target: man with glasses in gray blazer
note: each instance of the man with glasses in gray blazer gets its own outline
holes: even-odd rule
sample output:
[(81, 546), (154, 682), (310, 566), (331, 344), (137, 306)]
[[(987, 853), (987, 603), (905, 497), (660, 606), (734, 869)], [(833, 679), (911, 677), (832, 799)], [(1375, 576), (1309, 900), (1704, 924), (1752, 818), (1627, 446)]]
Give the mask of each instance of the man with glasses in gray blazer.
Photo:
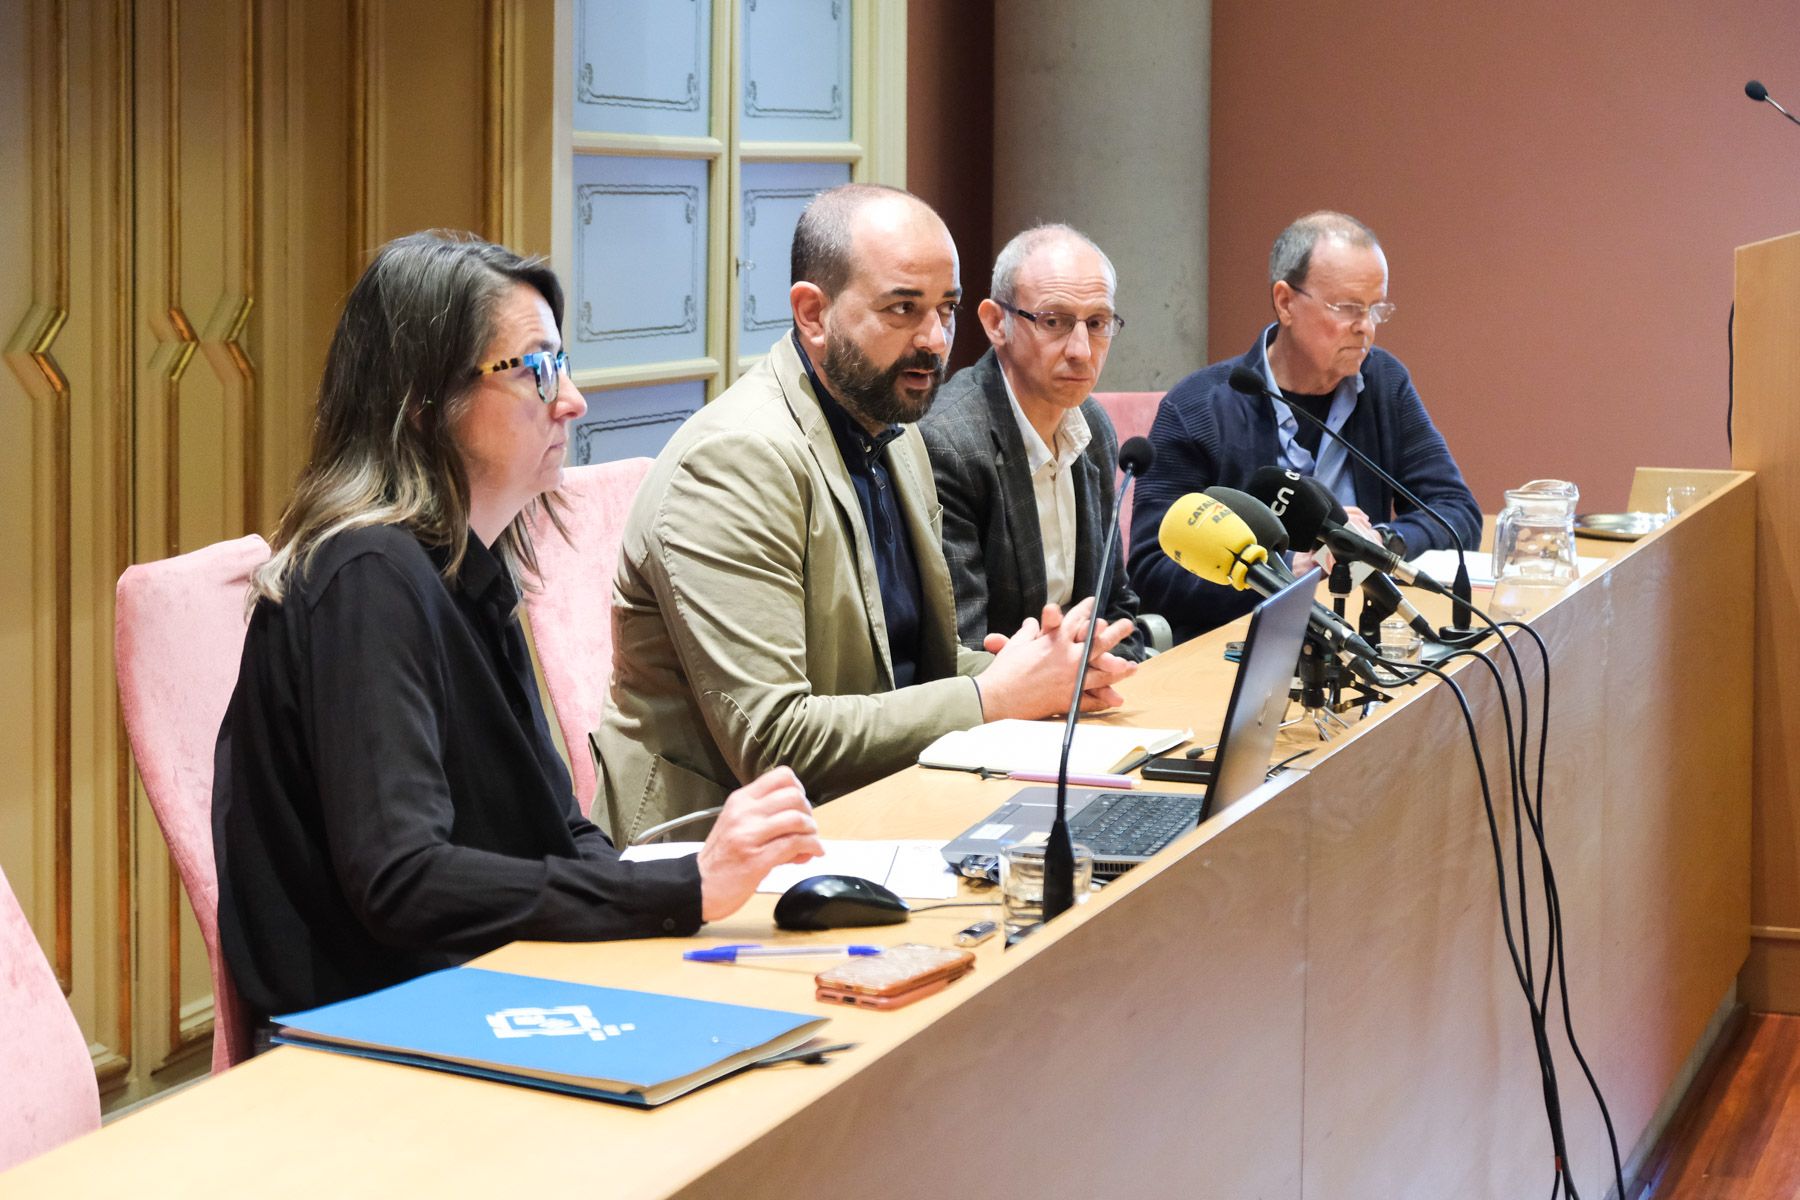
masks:
[[(1050, 223), (1020, 232), (1003, 248), (995, 263), (989, 296), (977, 311), (991, 348), (979, 361), (950, 379), (921, 425), (944, 513), (942, 541), (956, 597), (958, 636), (969, 647), (979, 647), (988, 633), (1009, 631), (1050, 603), (1066, 608), (1095, 593), (1102, 550), (1120, 531), (1109, 527), (1117, 472), (1118, 443), (1110, 421), (1092, 395), (1114, 338), (1125, 324), (1115, 309), (1116, 274), (1108, 257), (1086, 236), (1066, 225)], [(1139, 602), (1126, 580), (1116, 545), (1111, 585), (1100, 603), (1103, 620), (1136, 619)], [(1135, 632), (1114, 651), (1135, 659), (1144, 653), (1141, 635)]]

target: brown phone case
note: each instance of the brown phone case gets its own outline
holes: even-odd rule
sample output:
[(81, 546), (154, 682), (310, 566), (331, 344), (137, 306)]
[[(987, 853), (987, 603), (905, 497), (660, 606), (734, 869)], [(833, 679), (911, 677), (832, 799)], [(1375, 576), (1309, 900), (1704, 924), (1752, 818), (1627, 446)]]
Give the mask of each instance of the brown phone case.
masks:
[(973, 968), (975, 957), (972, 951), (910, 943), (889, 948), (879, 955), (853, 959), (815, 975), (819, 999), (835, 1003), (851, 1003), (866, 1007), (892, 1008), (935, 992)]

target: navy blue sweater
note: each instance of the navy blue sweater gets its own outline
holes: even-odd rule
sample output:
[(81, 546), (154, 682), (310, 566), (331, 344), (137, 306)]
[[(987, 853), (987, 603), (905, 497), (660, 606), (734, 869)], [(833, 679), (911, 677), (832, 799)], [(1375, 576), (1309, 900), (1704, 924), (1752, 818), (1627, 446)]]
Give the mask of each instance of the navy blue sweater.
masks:
[[(1283, 465), (1273, 406), (1268, 398), (1246, 396), (1229, 388), (1229, 373), (1241, 364), (1260, 371), (1261, 347), (1254, 344), (1245, 355), (1208, 366), (1179, 382), (1163, 399), (1149, 436), (1155, 451), (1154, 467), (1136, 484), (1128, 575), (1144, 612), (1161, 613), (1180, 642), (1224, 624), (1250, 610), (1258, 597), (1201, 580), (1163, 555), (1157, 537), (1163, 515), (1180, 496), (1216, 485), (1245, 489), (1252, 474), (1264, 465)], [(1471, 549), (1479, 543), (1481, 513), (1442, 437), (1432, 423), (1403, 363), (1382, 349), (1373, 348), (1360, 368), (1365, 385), (1341, 434), (1450, 521)], [(1399, 497), (1369, 469), (1352, 460), (1350, 466), (1357, 505), (1376, 523), (1386, 523), (1404, 536), (1408, 555), (1453, 544), (1439, 523)]]

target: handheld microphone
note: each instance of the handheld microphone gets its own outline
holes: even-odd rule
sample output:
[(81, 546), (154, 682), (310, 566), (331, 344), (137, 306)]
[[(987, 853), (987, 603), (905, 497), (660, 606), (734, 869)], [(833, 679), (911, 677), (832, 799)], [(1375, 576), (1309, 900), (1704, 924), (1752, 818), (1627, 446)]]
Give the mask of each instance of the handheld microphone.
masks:
[(1084, 643), (1085, 647), (1067, 716), (1057, 775), (1056, 814), (1045, 850), (1045, 870), (1042, 917), (1046, 922), (1074, 905), (1074, 866), (1073, 845), (1066, 818), (1069, 763), (1095, 631), (1110, 590), (1110, 581), (1122, 503), (1133, 479), (1148, 470), (1154, 460), (1154, 449), (1145, 437), (1129, 438), (1119, 449), (1118, 466), (1124, 476), (1116, 493), (1095, 590), (1095, 599)]
[(1791, 122), (1800, 124), (1800, 119), (1787, 110), (1770, 96), (1767, 89), (1760, 81), (1750, 80), (1745, 85), (1744, 89), (1747, 96), (1755, 102), (1765, 102), (1773, 107)]
[[(1191, 493), (1180, 498), (1167, 511), (1159, 529), (1159, 544), (1166, 555), (1179, 565), (1209, 582), (1270, 596), (1293, 581), (1293, 576), (1278, 559), (1271, 562), (1266, 548), (1258, 542), (1251, 528), (1232, 506), (1210, 493), (1220, 492), (1252, 511), (1267, 507), (1235, 489), (1214, 488), (1207, 494)], [(1376, 657), (1373, 647), (1335, 613), (1314, 602), (1308, 624), (1335, 652), (1351, 654), (1350, 668), (1370, 682), (1379, 682), (1365, 660)]]
[(1337, 557), (1352, 563), (1363, 563), (1404, 583), (1446, 596), (1451, 593), (1429, 575), (1414, 571), (1403, 559), (1349, 527), (1346, 510), (1328, 488), (1316, 480), (1279, 467), (1269, 466), (1259, 469), (1250, 479), (1249, 494), (1268, 505), (1284, 526), (1294, 545), (1307, 551), (1323, 545)]
[[(1286, 580), (1292, 581), (1294, 574), (1279, 557), (1289, 549), (1291, 532), (1286, 515), (1279, 513), (1255, 494), (1215, 485), (1204, 493), (1230, 508), (1250, 529), (1255, 538), (1269, 553), (1267, 565)], [(1428, 640), (1434, 636), (1432, 628), (1415, 607), (1405, 600), (1391, 580), (1367, 566), (1351, 569), (1345, 559), (1345, 566), (1355, 584), (1360, 585), (1384, 616), (1400, 610)], [(1311, 549), (1317, 544), (1303, 541), (1302, 549)]]
[[(1459, 532), (1435, 508), (1426, 504), (1414, 493), (1321, 419), (1299, 406), (1289, 406), (1290, 411), (1314, 425), (1392, 488), (1400, 496), (1431, 517), (1449, 533), (1458, 555), (1458, 567), (1453, 586), (1453, 626), (1461, 633), (1469, 629), (1472, 605), (1472, 587), (1466, 561), (1467, 548)], [(1242, 394), (1286, 402), (1279, 394), (1269, 389), (1263, 377), (1254, 369), (1241, 365), (1231, 369), (1228, 385)]]
[(1279, 514), (1253, 494), (1221, 485), (1215, 485), (1206, 489), (1204, 494), (1223, 504), (1249, 528), (1256, 542), (1269, 553), (1269, 566), (1293, 579), (1292, 573), (1277, 556), (1289, 551), (1291, 532)]
[(1389, 576), (1365, 563), (1356, 563), (1349, 566), (1352, 581), (1364, 592), (1366, 601), (1374, 606), (1381, 619), (1398, 612), (1414, 632), (1427, 641), (1435, 640), (1435, 629), (1419, 610), (1407, 600)]

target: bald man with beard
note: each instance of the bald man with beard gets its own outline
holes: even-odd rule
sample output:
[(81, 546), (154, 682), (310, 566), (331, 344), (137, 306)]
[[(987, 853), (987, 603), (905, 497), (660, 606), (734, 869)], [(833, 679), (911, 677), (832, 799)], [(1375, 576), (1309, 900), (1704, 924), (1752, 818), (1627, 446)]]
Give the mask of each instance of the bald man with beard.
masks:
[(819, 194), (796, 226), (790, 299), (795, 327), (743, 378), (687, 421), (659, 455), (628, 517), (614, 589), (615, 646), (609, 703), (591, 740), (601, 782), (594, 817), (620, 844), (667, 820), (716, 808), (741, 781), (777, 764), (791, 766), (814, 799), (828, 799), (911, 764), (925, 745), (946, 732), (1005, 717), (1039, 718), (1066, 710), (1083, 653), (1092, 658), (1083, 707), (1117, 704), (1116, 684), (1134, 665), (1109, 651), (1132, 631), (1129, 621), (1107, 623), (1084, 645), (1087, 607), (1051, 607), (976, 652), (957, 642), (954, 599), (941, 547), (941, 513), (924, 444), (917, 429), (942, 381), (961, 292), (955, 246), (941, 219), (917, 198), (897, 189), (854, 183)]

